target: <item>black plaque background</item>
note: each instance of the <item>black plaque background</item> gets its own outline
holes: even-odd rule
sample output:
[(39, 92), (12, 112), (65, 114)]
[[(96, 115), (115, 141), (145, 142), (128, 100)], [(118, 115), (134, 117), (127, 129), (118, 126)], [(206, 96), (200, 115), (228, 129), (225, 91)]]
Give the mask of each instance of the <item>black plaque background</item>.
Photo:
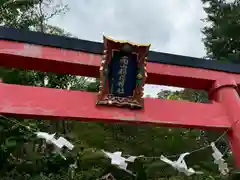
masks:
[[(135, 54), (128, 54), (118, 51), (114, 51), (113, 54), (111, 62), (109, 65), (109, 88), (110, 92), (112, 89), (113, 91), (109, 93), (122, 97), (126, 97), (133, 96), (133, 92), (136, 87), (136, 83), (137, 67), (137, 55)], [(117, 91), (117, 89), (119, 89), (120, 74), (119, 73), (121, 64), (120, 62), (120, 58), (125, 55), (128, 56), (128, 60), (127, 71), (125, 78), (124, 88), (124, 94), (119, 94)]]

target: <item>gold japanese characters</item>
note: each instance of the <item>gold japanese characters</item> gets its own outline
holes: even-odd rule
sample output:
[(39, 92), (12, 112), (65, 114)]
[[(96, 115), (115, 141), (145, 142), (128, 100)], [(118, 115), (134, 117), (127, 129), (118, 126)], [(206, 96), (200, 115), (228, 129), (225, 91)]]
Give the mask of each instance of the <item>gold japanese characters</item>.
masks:
[(107, 105), (123, 107), (138, 108), (144, 108), (143, 91), (143, 87), (145, 83), (147, 76), (146, 68), (147, 58), (150, 46), (151, 45), (144, 45), (136, 44), (125, 41), (116, 41), (110, 38), (104, 37), (104, 47), (103, 56), (100, 67), (100, 87), (98, 95), (97, 105)]

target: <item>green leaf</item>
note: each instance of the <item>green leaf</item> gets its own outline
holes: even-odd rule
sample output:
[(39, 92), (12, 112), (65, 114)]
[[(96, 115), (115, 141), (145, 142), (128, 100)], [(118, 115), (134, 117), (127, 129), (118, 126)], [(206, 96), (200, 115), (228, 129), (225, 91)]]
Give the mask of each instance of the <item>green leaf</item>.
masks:
[(15, 139), (12, 137), (6, 139), (5, 144), (7, 148), (11, 148), (17, 145), (17, 143), (16, 139)]

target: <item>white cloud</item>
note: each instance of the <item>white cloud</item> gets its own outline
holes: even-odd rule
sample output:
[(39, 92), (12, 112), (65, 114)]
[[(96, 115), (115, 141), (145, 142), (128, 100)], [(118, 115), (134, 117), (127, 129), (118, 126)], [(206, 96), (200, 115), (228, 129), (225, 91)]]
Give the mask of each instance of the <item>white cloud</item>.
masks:
[[(205, 54), (203, 43), (201, 42), (202, 36), (200, 29), (203, 28), (202, 20), (205, 16), (200, 0), (166, 0), (168, 1), (153, 0), (144, 1), (136, 0), (66, 0), (62, 1), (69, 5), (70, 11), (66, 14), (51, 19), (50, 23), (58, 26), (66, 30), (81, 39), (85, 39), (95, 41), (102, 41), (102, 36), (103, 34), (111, 36), (117, 39), (121, 39), (133, 41), (139, 43), (151, 43), (152, 45), (151, 49), (158, 51), (171, 53), (190, 56), (203, 57)], [(147, 94), (155, 94), (163, 87), (149, 86), (145, 88)]]

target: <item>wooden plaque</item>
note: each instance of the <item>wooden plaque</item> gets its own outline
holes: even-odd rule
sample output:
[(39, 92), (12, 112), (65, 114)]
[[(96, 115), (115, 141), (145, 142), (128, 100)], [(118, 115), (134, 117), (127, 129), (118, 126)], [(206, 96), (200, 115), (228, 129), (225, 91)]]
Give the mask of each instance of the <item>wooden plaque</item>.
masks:
[(147, 62), (147, 58), (150, 46), (151, 45), (143, 45), (131, 43), (127, 41), (118, 41), (111, 39), (107, 37), (104, 37), (104, 50), (102, 59), (100, 67), (100, 85), (97, 103), (97, 105), (108, 105), (121, 107), (138, 108), (144, 108), (143, 90), (147, 76), (146, 66)]

